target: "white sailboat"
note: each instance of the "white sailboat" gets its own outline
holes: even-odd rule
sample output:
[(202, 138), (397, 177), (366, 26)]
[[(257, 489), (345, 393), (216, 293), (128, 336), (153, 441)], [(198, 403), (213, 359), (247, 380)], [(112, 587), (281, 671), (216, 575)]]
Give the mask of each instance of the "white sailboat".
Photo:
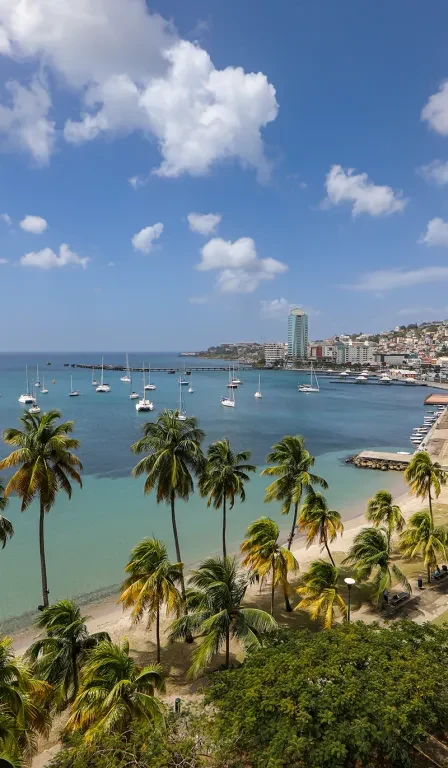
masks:
[(102, 364), (101, 383), (97, 386), (96, 391), (98, 393), (106, 393), (111, 391), (111, 389), (110, 385), (104, 383), (104, 356), (102, 359)]
[(234, 376), (231, 375), (231, 368), (229, 365), (229, 373), (227, 387), (233, 389), (237, 388), (238, 387), (238, 383), (235, 381)]
[(145, 392), (146, 388), (145, 383), (145, 369), (143, 363), (143, 398), (136, 403), (135, 407), (138, 412), (142, 411), (145, 412), (152, 411), (154, 408), (154, 404), (150, 401), (146, 399)]
[(261, 390), (261, 374), (259, 374), (259, 379), (258, 390), (254, 393), (254, 397), (260, 399), (263, 397)]
[(28, 369), (26, 365), (26, 393), (20, 395), (19, 399), (18, 397), (18, 402), (22, 404), (27, 404), (32, 405), (35, 401), (35, 399), (32, 394), (30, 394), (29, 380), (28, 375)]
[(47, 394), (49, 390), (45, 387), (45, 378), (43, 375), (43, 381), (41, 390), (41, 394)]
[(222, 396), (221, 399), (221, 404), (222, 406), (231, 407), (235, 407), (235, 391), (233, 387), (230, 396)]
[(76, 397), (80, 395), (80, 392), (77, 390), (73, 389), (73, 379), (72, 375), (70, 376), (71, 382), (71, 388), (69, 393), (69, 397)]
[(95, 387), (99, 385), (99, 381), (96, 380), (95, 375), (95, 367), (93, 367), (92, 370), (92, 386), (96, 386)]
[(139, 395), (138, 392), (133, 391), (132, 384), (132, 374), (131, 372), (130, 379), (130, 391), (129, 398), (130, 400), (134, 400), (139, 399)]
[(36, 380), (34, 386), (37, 388), (41, 386), (40, 384), (39, 373), (39, 368), (37, 364), (36, 371)]
[(194, 389), (192, 385), (192, 375), (191, 373), (190, 380), (190, 385), (188, 389), (188, 393), (194, 393), (195, 390)]
[(235, 367), (233, 366), (232, 384), (237, 386), (242, 384), (243, 382), (239, 377), (239, 361), (238, 359), (237, 373), (235, 376)]
[[(313, 363), (311, 363), (310, 384), (298, 384), (298, 391), (306, 393), (319, 393), (320, 391), (317, 375), (314, 372), (313, 367)], [(314, 373), (315, 385), (313, 387), (313, 375)]]
[(126, 352), (126, 373), (124, 376), (120, 377), (120, 381), (124, 382), (125, 383), (130, 383), (131, 379), (130, 380), (130, 375), (129, 364), (128, 355)]
[(37, 401), (36, 392), (34, 389), (33, 392), (34, 402), (28, 410), (29, 413), (33, 415), (38, 414), (41, 412), (40, 406), (39, 405)]
[(187, 417), (186, 414), (186, 410), (183, 402), (182, 389), (182, 383), (183, 385), (182, 377), (179, 377), (179, 405), (177, 415), (177, 420), (182, 421), (186, 421)]
[(145, 387), (145, 390), (148, 391), (152, 391), (156, 390), (156, 385), (152, 384), (150, 378), (150, 363), (148, 363), (148, 382)]

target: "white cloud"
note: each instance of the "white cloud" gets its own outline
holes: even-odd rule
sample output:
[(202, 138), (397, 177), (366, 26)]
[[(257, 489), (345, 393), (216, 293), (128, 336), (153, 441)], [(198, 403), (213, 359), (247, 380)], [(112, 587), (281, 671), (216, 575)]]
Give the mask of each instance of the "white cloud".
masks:
[(205, 295), (203, 296), (193, 296), (188, 299), (189, 303), (195, 305), (204, 305), (209, 303), (209, 297)]
[[(22, 85), (16, 81), (8, 81), (5, 86), (10, 95), (11, 106), (0, 105), (0, 136), (3, 136), (5, 147), (23, 150), (29, 152), (38, 164), (44, 165), (48, 163), (55, 141), (55, 124), (47, 118), (51, 107), (51, 97), (45, 85), (38, 77), (34, 77), (28, 85)], [(0, 20), (2, 10), (0, 5)], [(1, 51), (1, 38), (0, 40), (0, 53)]]
[(115, 265), (116, 264), (112, 261), (110, 261), (107, 263), (107, 267), (109, 268), (113, 268)]
[(448, 185), (448, 162), (444, 162), (440, 160), (435, 160), (428, 164), (420, 167), (419, 171), (427, 181), (432, 182), (440, 186)]
[(8, 259), (4, 258), (0, 258), (0, 265), (4, 265), (8, 263)]
[(403, 287), (448, 281), (448, 267), (431, 266), (412, 270), (396, 269), (372, 271), (361, 276), (358, 282), (348, 287), (361, 291), (381, 292)]
[(370, 181), (366, 173), (355, 174), (353, 169), (344, 170), (341, 165), (332, 165), (326, 179), (326, 187), (327, 195), (326, 204), (338, 205), (342, 203), (353, 203), (352, 215), (356, 216), (363, 213), (373, 216), (383, 216), (403, 211), (408, 201), (403, 198), (401, 191), (395, 192), (391, 187), (378, 185)]
[(286, 264), (272, 258), (259, 259), (253, 239), (245, 237), (233, 242), (224, 240), (220, 238), (213, 238), (202, 248), (201, 253), (202, 261), (195, 267), (201, 271), (220, 270), (217, 279), (218, 289), (222, 292), (235, 292), (250, 293), (255, 291), (261, 281), (274, 279), (275, 275), (285, 272), (288, 268)]
[(262, 316), (271, 319), (283, 319), (288, 315), (292, 308), (298, 306), (284, 298), (278, 298), (280, 299), (266, 300), (261, 300), (260, 303)]
[(9, 227), (12, 223), (12, 220), (10, 216), (6, 213), (2, 213), (1, 215), (0, 213), (0, 217)]
[(192, 212), (187, 215), (190, 231), (196, 232), (205, 236), (214, 233), (222, 218), (221, 214), (215, 214), (211, 213), (207, 214), (201, 214)]
[(140, 176), (136, 175), (130, 178), (129, 177), (128, 182), (133, 189), (136, 190), (145, 185), (147, 181), (147, 180)]
[[(48, 66), (57, 74), (59, 84), (64, 84), (80, 97), (82, 106), (79, 119), (67, 120), (64, 138), (74, 143), (81, 143), (106, 133), (122, 135), (137, 131), (148, 138), (155, 137), (163, 159), (157, 173), (163, 176), (177, 176), (183, 173), (198, 175), (206, 173), (214, 163), (232, 158), (247, 166), (254, 167), (261, 178), (269, 173), (269, 164), (265, 157), (261, 132), (268, 123), (275, 120), (278, 110), (274, 89), (263, 73), (245, 73), (242, 68), (231, 66), (217, 71), (206, 51), (198, 45), (179, 38), (172, 25), (156, 13), (150, 13), (144, 0), (7, 0), (0, 0), (0, 53), (11, 58)], [(44, 163), (52, 149), (54, 126), (47, 117), (51, 105), (48, 92), (44, 89), (33, 111), (32, 127), (40, 125), (41, 147), (31, 146), (31, 139), (39, 143), (32, 130), (28, 132), (29, 150)], [(14, 130), (9, 118), (4, 130), (12, 134)], [(22, 88), (17, 82), (13, 88)]]
[(48, 224), (46, 220), (40, 216), (28, 215), (20, 222), (21, 229), (29, 233), (37, 234), (41, 234), (48, 228)]
[(431, 95), (427, 103), (422, 110), (421, 115), (422, 121), (426, 121), (434, 131), (444, 136), (448, 135), (448, 79), (440, 87), (438, 93)]
[(135, 249), (148, 254), (151, 252), (155, 241), (160, 237), (165, 226), (159, 222), (151, 226), (147, 226), (133, 236), (131, 241), (134, 248)]
[(420, 244), (424, 244), (430, 246), (443, 246), (448, 247), (448, 222), (446, 222), (440, 218), (433, 218), (428, 223), (426, 233), (422, 234), (418, 241)]
[(85, 270), (89, 260), (87, 257), (81, 257), (70, 249), (67, 244), (62, 244), (59, 249), (59, 256), (51, 248), (46, 248), (40, 251), (27, 253), (20, 260), (20, 265), (26, 267), (34, 267), (46, 270), (56, 268), (60, 268), (71, 265), (76, 265), (80, 266)]

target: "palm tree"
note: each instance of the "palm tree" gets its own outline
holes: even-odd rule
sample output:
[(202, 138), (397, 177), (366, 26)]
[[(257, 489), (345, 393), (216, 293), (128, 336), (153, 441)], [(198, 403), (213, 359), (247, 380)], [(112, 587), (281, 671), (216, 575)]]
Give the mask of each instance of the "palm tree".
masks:
[(45, 682), (36, 678), (30, 668), (22, 659), (14, 656), (12, 649), (12, 639), (4, 636), (0, 641), (0, 750), (9, 755), (11, 759), (30, 758), (37, 748), (37, 736), (42, 735), (47, 735), (50, 727), (50, 722), (47, 704), (52, 688)]
[(431, 515), (427, 510), (414, 513), (409, 520), (407, 529), (400, 535), (400, 548), (404, 556), (412, 559), (419, 555), (423, 557), (424, 564), (427, 570), (427, 578), (429, 584), (431, 580), (431, 569), (438, 566), (438, 556), (442, 555), (445, 559), (447, 555), (448, 539), (448, 535), (444, 528), (433, 526)]
[(14, 533), (14, 529), (12, 523), (5, 517), (1, 514), (6, 508), (8, 504), (8, 499), (4, 495), (4, 491), (5, 489), (1, 479), (0, 477), (0, 541), (3, 550), (7, 542), (8, 538), (12, 537)]
[(265, 489), (265, 502), (282, 501), (282, 514), (288, 514), (293, 504), (294, 510), (291, 532), (288, 541), (288, 547), (290, 551), (295, 532), (299, 505), (304, 491), (309, 492), (315, 484), (328, 489), (326, 481), (310, 472), (316, 461), (304, 447), (304, 439), (300, 436), (286, 436), (273, 446), (266, 459), (267, 463), (275, 465), (265, 468), (260, 475), (274, 476), (279, 477)]
[(358, 581), (366, 581), (373, 575), (374, 596), (379, 600), (384, 591), (390, 588), (394, 580), (398, 581), (407, 591), (412, 592), (409, 582), (403, 572), (392, 562), (387, 530), (383, 528), (368, 527), (361, 530), (356, 536), (347, 556), (342, 563), (356, 567)]
[(199, 486), (201, 495), (208, 497), (207, 506), (213, 505), (215, 509), (222, 507), (223, 512), (222, 525), (222, 541), (223, 557), (227, 557), (226, 542), (226, 502), (229, 501), (229, 509), (232, 510), (235, 502), (235, 497), (239, 496), (241, 502), (245, 502), (245, 492), (244, 483), (249, 481), (248, 472), (256, 472), (256, 466), (247, 463), (251, 455), (251, 451), (243, 451), (236, 453), (232, 450), (228, 439), (225, 438), (209, 445), (208, 458)]
[[(194, 489), (193, 476), (202, 472), (204, 465), (204, 457), (200, 445), (206, 434), (198, 427), (197, 418), (189, 417), (184, 421), (179, 421), (177, 411), (164, 410), (154, 423), (147, 423), (143, 428), (143, 437), (132, 446), (132, 451), (137, 454), (145, 453), (149, 454), (141, 459), (133, 469), (133, 476), (146, 475), (144, 493), (148, 494), (156, 488), (157, 504), (163, 501), (170, 504), (172, 524), (177, 562), (182, 564), (175, 510), (176, 497), (187, 501)], [(182, 565), (180, 578), (182, 599), (185, 603), (185, 585)]]
[(437, 462), (432, 462), (431, 458), (427, 452), (419, 451), (412, 458), (405, 472), (405, 479), (410, 485), (412, 493), (421, 498), (428, 496), (429, 510), (430, 517), (433, 525), (432, 492), (433, 491), (436, 498), (440, 495), (441, 487), (447, 483), (448, 475)]
[(62, 600), (44, 609), (36, 622), (38, 628), (45, 631), (45, 635), (33, 643), (28, 649), (25, 656), (30, 662), (36, 675), (51, 684), (55, 691), (58, 705), (62, 708), (75, 698), (78, 692), (79, 684), (79, 670), (86, 657), (86, 653), (102, 640), (110, 639), (108, 633), (104, 632), (89, 634), (85, 623), (88, 617), (82, 616), (79, 607), (70, 600)]
[(302, 531), (306, 531), (306, 542), (308, 547), (317, 539), (320, 546), (326, 549), (331, 562), (333, 566), (335, 565), (333, 557), (329, 548), (328, 542), (333, 542), (337, 537), (338, 532), (342, 535), (344, 529), (339, 512), (329, 509), (326, 501), (322, 494), (311, 491), (307, 496), (304, 503), (301, 508), (298, 520), (298, 528)]
[(344, 600), (338, 592), (339, 570), (334, 565), (323, 560), (318, 560), (311, 563), (309, 569), (302, 577), (302, 585), (296, 590), (302, 599), (297, 608), (307, 610), (313, 620), (321, 618), (325, 629), (330, 629), (334, 623), (336, 611), (344, 617), (346, 613), (346, 606)]
[(243, 565), (249, 568), (251, 573), (264, 582), (270, 575), (271, 579), (271, 616), (274, 612), (274, 602), (275, 586), (281, 585), (285, 601), (285, 607), (288, 612), (293, 611), (289, 599), (289, 592), (288, 573), (298, 573), (299, 565), (293, 554), (287, 549), (279, 544), (279, 527), (275, 521), (266, 517), (262, 517), (249, 525), (246, 534), (246, 539), (241, 546), (241, 551), (245, 556), (243, 560)]
[(55, 504), (58, 491), (63, 490), (71, 499), (72, 491), (71, 480), (82, 486), (81, 478), (78, 470), (82, 470), (82, 465), (79, 459), (72, 451), (79, 447), (79, 440), (70, 436), (74, 428), (74, 422), (70, 421), (57, 424), (62, 414), (57, 410), (52, 410), (46, 413), (34, 415), (27, 413), (20, 417), (23, 429), (8, 428), (4, 430), (3, 437), (4, 441), (15, 448), (7, 457), (0, 461), (0, 469), (20, 466), (9, 480), (5, 489), (5, 497), (15, 492), (21, 500), (21, 512), (25, 511), (34, 499), (38, 497), (40, 505), (39, 528), (39, 538), (43, 608), (48, 607), (48, 588), (44, 534), (44, 517)]
[(401, 532), (405, 525), (405, 520), (402, 514), (399, 506), (394, 504), (392, 494), (386, 490), (380, 490), (375, 495), (368, 503), (366, 515), (367, 520), (372, 523), (376, 528), (384, 524), (388, 532), (388, 542), (390, 547), (392, 535), (394, 531)]
[(166, 545), (159, 540), (146, 538), (142, 541), (132, 550), (130, 560), (125, 569), (129, 575), (121, 587), (122, 591), (120, 601), (126, 607), (133, 607), (131, 615), (135, 623), (139, 622), (147, 611), (147, 628), (156, 620), (157, 661), (160, 662), (161, 651), (160, 638), (160, 613), (162, 605), (165, 604), (167, 615), (174, 614), (178, 615), (181, 607), (181, 596), (177, 587), (181, 577), (182, 567), (180, 563), (173, 564), (169, 561)]
[(66, 732), (83, 731), (86, 739), (90, 740), (98, 735), (102, 736), (114, 732), (121, 733), (133, 722), (152, 720), (158, 723), (163, 722), (164, 716), (163, 704), (155, 697), (155, 690), (164, 691), (164, 678), (161, 666), (157, 664), (140, 668), (129, 654), (129, 644), (125, 639), (120, 646), (108, 640), (103, 640), (90, 652), (81, 674), (81, 686), (65, 728)]
[(247, 650), (258, 647), (264, 634), (274, 631), (278, 627), (276, 622), (266, 611), (241, 607), (248, 585), (248, 576), (238, 569), (235, 558), (207, 558), (193, 574), (190, 579), (191, 586), (187, 592), (188, 614), (174, 621), (171, 626), (170, 641), (182, 640), (189, 634), (197, 633), (200, 637), (199, 645), (192, 654), (192, 663), (189, 673), (192, 678), (203, 672), (213, 657), (225, 646), (225, 667), (229, 668), (230, 656), (230, 636), (238, 639)]

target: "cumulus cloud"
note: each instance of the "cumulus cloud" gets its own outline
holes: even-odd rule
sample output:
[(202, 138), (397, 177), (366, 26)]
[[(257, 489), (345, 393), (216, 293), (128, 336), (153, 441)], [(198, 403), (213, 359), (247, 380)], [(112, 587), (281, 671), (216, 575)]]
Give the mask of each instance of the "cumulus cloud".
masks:
[(448, 162), (444, 162), (440, 160), (435, 160), (428, 164), (420, 167), (419, 171), (424, 178), (429, 182), (436, 183), (439, 187), (448, 184)]
[(282, 298), (270, 300), (261, 300), (260, 303), (262, 316), (271, 319), (283, 319), (288, 315), (292, 308), (296, 307), (297, 305), (282, 297)]
[(422, 110), (421, 115), (422, 121), (426, 121), (435, 132), (445, 136), (448, 135), (448, 80), (441, 84), (439, 91), (435, 94), (431, 95), (427, 103)]
[(192, 212), (187, 215), (190, 230), (201, 234), (205, 236), (209, 235), (215, 232), (216, 228), (223, 217), (219, 214), (215, 214), (211, 213), (207, 214), (201, 214)]
[(431, 266), (412, 270), (398, 269), (371, 271), (361, 276), (358, 282), (348, 287), (361, 291), (376, 292), (381, 292), (403, 287), (448, 281), (448, 267)]
[(147, 180), (140, 176), (136, 175), (129, 178), (128, 182), (133, 189), (136, 190), (145, 185)]
[(8, 263), (8, 259), (4, 258), (0, 258), (0, 265), (4, 265)]
[(440, 218), (433, 218), (428, 223), (426, 233), (422, 234), (418, 241), (420, 244), (424, 244), (430, 246), (441, 246), (448, 247), (448, 222), (446, 222)]
[(21, 229), (29, 233), (37, 234), (41, 234), (48, 228), (48, 224), (46, 220), (40, 216), (28, 215), (20, 222)]
[(196, 268), (201, 271), (218, 270), (217, 286), (220, 291), (226, 293), (230, 292), (251, 293), (256, 290), (262, 280), (273, 280), (276, 275), (284, 272), (288, 269), (287, 265), (273, 258), (259, 259), (253, 239), (245, 237), (234, 242), (226, 241), (221, 238), (213, 238), (201, 249), (201, 261)]
[(12, 220), (8, 213), (2, 213), (1, 215), (0, 213), (0, 217), (9, 227), (12, 223)]
[[(38, 164), (44, 165), (48, 163), (55, 141), (55, 123), (47, 118), (51, 107), (51, 98), (49, 92), (43, 82), (35, 76), (28, 85), (23, 85), (16, 81), (8, 81), (5, 86), (9, 94), (10, 106), (0, 105), (0, 136), (3, 137), (4, 147), (23, 150), (31, 154)], [(0, 52), (2, 47), (0, 38)]]
[(59, 249), (59, 254), (57, 254), (50, 248), (46, 248), (40, 251), (27, 253), (20, 260), (20, 265), (26, 267), (33, 267), (48, 270), (56, 268), (62, 268), (71, 265), (80, 266), (85, 270), (89, 260), (87, 257), (81, 257), (70, 249), (67, 244), (62, 244)]
[(326, 179), (326, 187), (327, 195), (326, 204), (338, 205), (344, 203), (352, 203), (352, 215), (356, 216), (363, 213), (373, 216), (384, 216), (403, 211), (408, 201), (403, 198), (401, 190), (396, 192), (389, 186), (377, 185), (370, 181), (366, 173), (355, 174), (354, 169), (344, 170), (341, 165), (332, 165)]
[[(67, 142), (81, 143), (105, 134), (125, 135), (137, 131), (148, 137), (155, 136), (162, 158), (157, 174), (170, 177), (186, 173), (197, 175), (205, 174), (215, 162), (236, 158), (243, 166), (255, 168), (260, 178), (268, 176), (270, 167), (265, 155), (261, 133), (264, 127), (276, 118), (278, 110), (274, 88), (263, 73), (247, 73), (240, 67), (229, 66), (221, 70), (216, 69), (207, 52), (201, 46), (179, 38), (171, 24), (155, 13), (150, 13), (144, 0), (37, 0), (19, 2), (4, 0), (0, 3), (0, 53), (15, 59), (35, 60), (52, 68), (71, 90), (78, 92), (82, 103), (80, 118), (67, 120), (64, 133)], [(54, 125), (48, 121), (49, 94), (45, 91), (47, 100), (39, 117), (46, 120), (49, 133), (54, 134)], [(47, 137), (46, 148), (41, 147), (42, 161), (48, 157), (53, 139)]]
[(152, 251), (154, 243), (162, 234), (164, 227), (162, 223), (159, 222), (151, 226), (147, 226), (133, 236), (131, 241), (134, 249), (148, 254)]

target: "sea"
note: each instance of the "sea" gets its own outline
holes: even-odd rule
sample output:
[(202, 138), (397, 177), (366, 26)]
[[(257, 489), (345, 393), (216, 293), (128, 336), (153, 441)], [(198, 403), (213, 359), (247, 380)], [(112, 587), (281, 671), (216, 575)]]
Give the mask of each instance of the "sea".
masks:
[[(75, 488), (71, 501), (61, 492), (55, 506), (46, 517), (46, 545), (50, 600), (71, 597), (90, 601), (112, 593), (123, 578), (123, 570), (132, 547), (145, 536), (163, 538), (174, 556), (169, 508), (143, 493), (144, 479), (130, 476), (136, 460), (129, 447), (140, 437), (142, 425), (157, 418), (163, 409), (178, 407), (178, 376), (153, 372), (150, 377), (157, 389), (149, 394), (156, 407), (152, 413), (136, 413), (134, 401), (129, 401), (129, 385), (120, 381), (121, 372), (105, 372), (105, 380), (112, 387), (109, 394), (97, 394), (91, 383), (92, 371), (65, 366), (72, 363), (101, 364), (101, 353), (0, 354), (0, 430), (17, 425), (25, 407), (18, 404), (18, 396), (25, 391), (25, 365), (33, 384), (38, 364), (40, 380), (50, 392), (38, 398), (42, 410), (58, 408), (65, 419), (73, 420), (80, 444), (79, 455), (83, 464), (83, 488)], [(368, 499), (382, 487), (397, 493), (405, 490), (401, 473), (360, 470), (344, 462), (347, 457), (363, 449), (412, 451), (409, 436), (413, 427), (422, 423), (424, 400), (431, 390), (419, 387), (336, 384), (321, 376), (319, 394), (299, 394), (296, 384), (309, 380), (309, 374), (283, 370), (261, 371), (262, 399), (253, 398), (258, 386), (258, 370), (244, 370), (239, 373), (244, 382), (235, 393), (236, 408), (221, 407), (220, 398), (228, 393), (226, 371), (195, 371), (195, 367), (227, 365), (226, 361), (179, 357), (178, 353), (141, 352), (129, 355), (130, 366), (144, 365), (191, 369), (194, 393), (183, 392), (187, 414), (196, 416), (206, 435), (205, 447), (217, 438), (228, 437), (235, 450), (250, 449), (257, 470), (247, 487), (247, 501), (236, 504), (228, 516), (228, 547), (236, 552), (249, 522), (264, 514), (275, 518), (286, 533), (291, 519), (280, 515), (279, 505), (262, 501), (267, 480), (259, 475), (271, 446), (287, 434), (303, 435), (308, 449), (316, 458), (315, 471), (328, 481), (327, 500), (346, 520), (364, 512)], [(12, 617), (23, 623), (41, 601), (38, 543), (38, 503), (21, 513), (18, 500), (12, 498), (6, 514), (14, 523), (15, 535), (0, 552), (0, 621), (8, 628)], [(195, 493), (188, 502), (177, 502), (177, 514), (182, 556), (187, 568), (195, 566), (204, 556), (220, 552), (220, 515)], [(105, 364), (125, 364), (125, 352), (105, 354)], [(144, 387), (140, 373), (133, 373), (133, 388), (141, 392)], [(70, 399), (70, 374), (81, 396)], [(0, 457), (10, 452), (0, 440)]]

